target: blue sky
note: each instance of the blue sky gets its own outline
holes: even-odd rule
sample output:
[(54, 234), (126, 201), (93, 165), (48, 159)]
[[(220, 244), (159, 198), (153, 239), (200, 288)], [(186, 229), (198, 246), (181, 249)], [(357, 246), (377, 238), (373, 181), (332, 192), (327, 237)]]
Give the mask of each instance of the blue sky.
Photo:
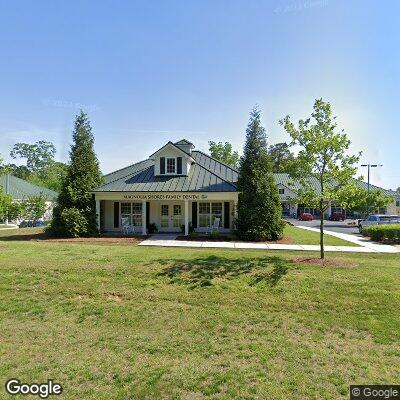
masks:
[(331, 102), (339, 123), (352, 139), (352, 151), (363, 151), (362, 162), (383, 163), (383, 167), (373, 171), (371, 182), (391, 189), (400, 186), (400, 148), (398, 127), (400, 80), (400, 28), (398, 22), (400, 1), (292, 0), (270, 1), (235, 0), (191, 1), (69, 1), (0, 1), (0, 152), (6, 159), (13, 144), (18, 141), (31, 142), (42, 139), (53, 141), (57, 145), (59, 159), (67, 161), (74, 116), (81, 107), (89, 113), (95, 135), (97, 152), (103, 172), (108, 172), (145, 158), (167, 141), (184, 137), (194, 142), (198, 149), (207, 150), (208, 140), (229, 141), (241, 152), (249, 111), (256, 104), (260, 105), (271, 144), (289, 139), (277, 121), (288, 113), (296, 120), (309, 116), (315, 98), (321, 97)]

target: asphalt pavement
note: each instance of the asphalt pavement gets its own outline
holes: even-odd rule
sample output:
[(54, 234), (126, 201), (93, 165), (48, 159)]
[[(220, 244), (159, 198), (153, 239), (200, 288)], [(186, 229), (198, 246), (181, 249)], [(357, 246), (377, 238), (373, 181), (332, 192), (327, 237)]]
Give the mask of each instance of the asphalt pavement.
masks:
[[(354, 220), (337, 221), (333, 221), (325, 220), (324, 223), (324, 229), (335, 232), (348, 234), (352, 234), (356, 235), (361, 236), (358, 231), (358, 226), (353, 227), (348, 225), (349, 222)], [(284, 219), (296, 226), (302, 226), (319, 229), (320, 225), (320, 220), (306, 221), (299, 221), (298, 219), (288, 218)]]

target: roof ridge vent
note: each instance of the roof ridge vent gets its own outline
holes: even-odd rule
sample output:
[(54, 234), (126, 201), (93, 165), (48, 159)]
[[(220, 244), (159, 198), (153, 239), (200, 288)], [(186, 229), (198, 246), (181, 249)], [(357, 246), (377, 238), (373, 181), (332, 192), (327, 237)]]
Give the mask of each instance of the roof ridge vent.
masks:
[(177, 142), (174, 143), (174, 145), (178, 147), (185, 152), (189, 154), (191, 154), (193, 149), (196, 147), (191, 142), (185, 139), (182, 139)]

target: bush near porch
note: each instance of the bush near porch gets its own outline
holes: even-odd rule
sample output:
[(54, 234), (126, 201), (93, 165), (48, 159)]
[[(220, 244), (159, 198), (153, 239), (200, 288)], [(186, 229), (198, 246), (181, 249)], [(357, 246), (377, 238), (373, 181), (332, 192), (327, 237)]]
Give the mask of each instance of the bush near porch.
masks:
[(369, 237), (375, 241), (381, 242), (400, 243), (400, 224), (388, 224), (384, 225), (377, 225), (364, 228), (362, 232), (363, 236)]

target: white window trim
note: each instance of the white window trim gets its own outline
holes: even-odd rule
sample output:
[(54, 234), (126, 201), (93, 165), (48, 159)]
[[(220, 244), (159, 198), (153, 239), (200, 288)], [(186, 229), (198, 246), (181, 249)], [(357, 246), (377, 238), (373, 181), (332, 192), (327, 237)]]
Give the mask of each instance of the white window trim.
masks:
[[(165, 157), (165, 175), (177, 175), (177, 157)], [(174, 172), (168, 172), (167, 166), (168, 164), (168, 160), (171, 159), (175, 160), (175, 165)]]
[[(137, 201), (120, 201), (119, 208), (119, 220), (121, 225), (122, 215), (122, 203), (129, 203), (130, 205), (130, 219), (132, 226), (133, 224), (133, 215), (138, 215), (140, 214), (134, 214), (133, 212), (133, 208), (132, 204), (135, 203), (139, 204), (140, 203), (141, 205), (142, 206), (142, 203), (141, 203)], [(139, 225), (135, 225), (135, 227), (142, 227), (142, 223)], [(141, 215), (143, 215), (143, 207), (142, 208), (140, 216)], [(124, 215), (127, 215), (125, 212)]]
[[(214, 201), (200, 201), (198, 202), (197, 211), (197, 223), (198, 227), (195, 229), (206, 229), (209, 227), (200, 227), (200, 203), (209, 203), (210, 205), (210, 213), (207, 215), (210, 215), (210, 220), (211, 222), (212, 210), (212, 204), (219, 203), (223, 204), (222, 205), (221, 216), (220, 225), (220, 229), (224, 229), (225, 211), (224, 202), (226, 201), (220, 200), (221, 201), (216, 200)], [(202, 214), (205, 215), (207, 214)]]

